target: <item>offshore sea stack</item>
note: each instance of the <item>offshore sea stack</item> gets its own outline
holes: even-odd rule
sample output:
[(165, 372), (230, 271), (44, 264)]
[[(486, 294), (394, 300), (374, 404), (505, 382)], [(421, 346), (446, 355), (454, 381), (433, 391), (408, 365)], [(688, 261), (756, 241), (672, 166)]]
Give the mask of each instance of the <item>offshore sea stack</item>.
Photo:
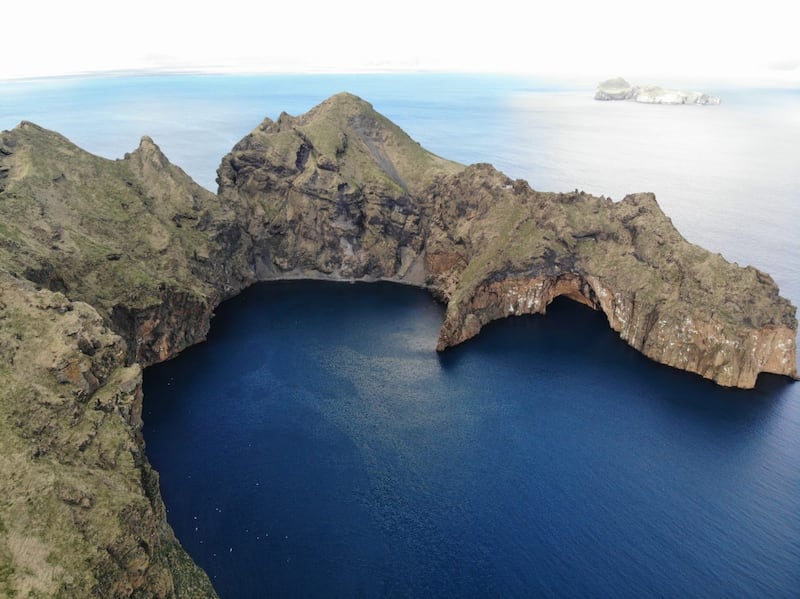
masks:
[(148, 463), (141, 434), (142, 368), (171, 357), (205, 338), (215, 306), (256, 281), (286, 278), (390, 280), (426, 288), (448, 306), (437, 346), (440, 351), (475, 336), (487, 322), (511, 315), (541, 313), (561, 294), (606, 314), (610, 325), (625, 341), (656, 361), (699, 374), (725, 386), (752, 387), (761, 371), (797, 378), (795, 310), (766, 273), (732, 264), (682, 239), (650, 194), (632, 194), (618, 202), (578, 192), (545, 194), (484, 164), (466, 167), (431, 154), (360, 98), (339, 93), (302, 116), (266, 120), (225, 155), (218, 172), (219, 194), (206, 191), (170, 162), (149, 137), (121, 160), (108, 160), (88, 154), (58, 134), (27, 122), (0, 134), (0, 546), (0, 596), (129, 597), (215, 597), (211, 583), (180, 546), (166, 520), (157, 474)]
[(721, 98), (700, 92), (665, 89), (661, 87), (652, 85), (638, 86), (633, 86), (622, 78), (614, 78), (599, 83), (595, 95), (596, 100), (606, 101), (625, 100), (649, 104), (684, 104), (717, 105), (721, 103)]

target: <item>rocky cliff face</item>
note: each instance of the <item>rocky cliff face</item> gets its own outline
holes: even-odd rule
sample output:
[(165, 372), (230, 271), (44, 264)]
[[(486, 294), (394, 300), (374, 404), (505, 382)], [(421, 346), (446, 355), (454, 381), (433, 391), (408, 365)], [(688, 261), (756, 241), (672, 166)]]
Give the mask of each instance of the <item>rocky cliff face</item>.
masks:
[[(3, 198), (0, 267), (38, 284), (94, 306), (107, 321), (114, 322), (128, 344), (128, 361), (148, 365), (203, 339), (211, 311), (220, 300), (239, 291), (253, 277), (244, 259), (246, 241), (234, 211), (171, 164), (149, 137), (144, 137), (138, 149), (115, 162), (92, 156), (59, 135), (27, 122), (0, 136), (0, 192)], [(168, 321), (187, 317), (192, 326), (172, 327)]]
[(303, 116), (267, 119), (221, 160), (218, 196), (205, 191), (169, 162), (149, 137), (122, 160), (110, 161), (90, 155), (57, 134), (28, 123), (0, 135), (0, 439), (0, 596), (214, 597), (208, 578), (187, 557), (166, 522), (156, 474), (146, 460), (141, 435), (141, 369), (205, 338), (215, 305), (255, 281), (294, 277), (395, 280), (427, 288), (448, 306), (437, 349), (441, 350), (475, 336), (487, 322), (512, 315), (542, 312), (555, 297), (564, 295), (602, 312), (624, 340), (653, 359), (732, 386), (751, 387), (760, 371), (796, 377), (796, 312), (765, 273), (734, 265), (683, 240), (650, 194), (634, 194), (617, 203), (581, 193), (541, 193), (485, 164), (465, 167), (430, 154), (360, 98), (340, 93)]
[(0, 502), (0, 595), (8, 597), (214, 597), (209, 580), (184, 552), (166, 521), (158, 487), (158, 477), (147, 462), (140, 433), (142, 401), (140, 364), (126, 365), (126, 344), (92, 307), (0, 271), (0, 380)]
[(234, 213), (168, 161), (152, 141), (144, 137), (139, 148), (119, 161), (104, 160), (84, 152), (59, 135), (27, 122), (0, 136), (0, 394), (0, 495), (5, 503), (0, 511), (0, 596), (125, 597), (214, 597), (208, 578), (183, 551), (166, 522), (156, 474), (147, 462), (141, 437), (141, 369), (205, 338), (214, 305), (246, 284), (248, 269), (243, 259), (245, 239)]
[(423, 282), (420, 258), (425, 236), (426, 197), (421, 191), (439, 174), (456, 172), (464, 167), (430, 154), (363, 100), (349, 94), (338, 94), (297, 119), (283, 114), (274, 122), (268, 119), (235, 146), (223, 160), (218, 172), (219, 194), (224, 203), (236, 207), (253, 243), (252, 261), (261, 279), (286, 276), (322, 276), (336, 278), (383, 278), (403, 280), (419, 284)]
[[(564, 295), (605, 313), (612, 328), (630, 345), (657, 361), (699, 374), (726, 386), (753, 387), (759, 372), (773, 372), (797, 378), (795, 339), (797, 326), (794, 306), (780, 296), (772, 278), (752, 268), (741, 268), (684, 240), (658, 206), (652, 194), (631, 194), (618, 203), (581, 193), (557, 194), (534, 192), (522, 181), (512, 181), (488, 166), (479, 165), (441, 180), (430, 190), (436, 200), (437, 215), (430, 239), (437, 240), (437, 252), (456, 257), (463, 270), (455, 277), (451, 268), (429, 268), (429, 280), (448, 300), (448, 310), (439, 341), (440, 350), (475, 335), (489, 321), (515, 314), (542, 313), (555, 296)], [(479, 218), (459, 218), (454, 207), (470, 195), (481, 207), (469, 204), (463, 212)], [(442, 275), (450, 279), (442, 285)]]
[(523, 181), (513, 181), (486, 164), (464, 168), (426, 153), (360, 99), (342, 93), (297, 119), (283, 115), (277, 122), (265, 121), (225, 156), (219, 171), (220, 197), (243, 210), (241, 221), (249, 223), (259, 278), (306, 277), (390, 279), (427, 287), (448, 306), (438, 345), (441, 350), (472, 337), (489, 321), (514, 314), (543, 313), (555, 296), (565, 295), (603, 312), (624, 340), (654, 360), (702, 375), (726, 386), (752, 387), (760, 371), (796, 376), (796, 309), (781, 296), (770, 277), (751, 268), (742, 268), (685, 241), (660, 209), (652, 194), (634, 194), (617, 203), (581, 193), (559, 194), (536, 192)]

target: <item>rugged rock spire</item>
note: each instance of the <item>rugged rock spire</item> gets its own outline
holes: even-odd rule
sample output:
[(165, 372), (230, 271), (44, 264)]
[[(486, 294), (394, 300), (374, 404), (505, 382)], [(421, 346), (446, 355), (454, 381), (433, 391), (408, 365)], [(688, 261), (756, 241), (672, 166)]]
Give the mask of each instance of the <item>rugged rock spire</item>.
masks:
[(423, 190), (437, 175), (456, 172), (464, 167), (431, 154), (360, 98), (343, 92), (332, 97), (299, 118), (283, 114), (274, 122), (267, 119), (236, 145), (224, 159), (218, 171), (219, 195), (226, 205), (235, 206), (253, 241), (253, 261), (261, 279), (277, 276), (324, 276), (346, 278), (383, 278), (400, 276), (422, 285), (421, 270), (416, 267), (425, 236), (422, 220), (425, 211)]

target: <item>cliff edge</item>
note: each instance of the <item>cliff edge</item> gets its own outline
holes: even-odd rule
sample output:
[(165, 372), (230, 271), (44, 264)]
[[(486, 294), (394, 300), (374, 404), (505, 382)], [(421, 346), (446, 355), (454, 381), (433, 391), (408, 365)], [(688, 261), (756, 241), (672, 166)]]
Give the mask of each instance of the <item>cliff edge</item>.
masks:
[(168, 161), (149, 137), (122, 160), (111, 161), (88, 154), (58, 134), (25, 121), (13, 130), (0, 133), (0, 450), (0, 597), (216, 597), (210, 582), (180, 546), (166, 520), (156, 475), (148, 463), (141, 434), (141, 369), (205, 338), (213, 308), (225, 297), (238, 291), (241, 231), (234, 213)]

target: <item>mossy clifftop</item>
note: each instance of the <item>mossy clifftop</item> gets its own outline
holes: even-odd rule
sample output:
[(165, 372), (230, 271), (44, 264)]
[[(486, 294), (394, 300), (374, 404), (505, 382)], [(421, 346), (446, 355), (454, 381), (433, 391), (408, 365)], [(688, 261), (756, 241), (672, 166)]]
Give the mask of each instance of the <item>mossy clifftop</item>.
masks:
[(170, 356), (204, 337), (214, 305), (237, 289), (242, 261), (235, 213), (171, 164), (149, 137), (122, 160), (104, 160), (82, 150), (58, 134), (26, 122), (0, 135), (0, 438), (0, 519), (0, 595), (11, 597), (215, 597), (207, 577), (183, 551), (166, 522), (155, 475), (147, 461), (141, 436), (141, 367)]

